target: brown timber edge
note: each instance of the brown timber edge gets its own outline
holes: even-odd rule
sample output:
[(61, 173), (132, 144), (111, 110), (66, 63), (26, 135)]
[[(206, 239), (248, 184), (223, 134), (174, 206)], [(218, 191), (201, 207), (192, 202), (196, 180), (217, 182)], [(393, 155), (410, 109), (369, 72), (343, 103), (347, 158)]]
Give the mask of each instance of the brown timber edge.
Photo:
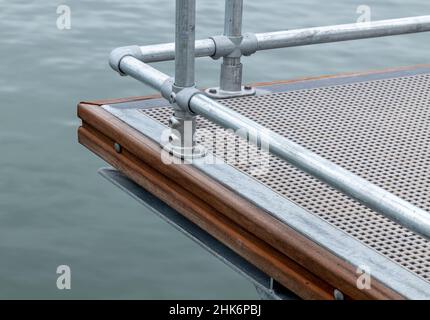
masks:
[[(356, 267), (340, 259), (297, 232), (218, 183), (190, 165), (164, 165), (160, 158), (161, 149), (158, 145), (95, 104), (80, 103), (78, 107), (78, 115), (83, 121), (83, 127), (79, 129), (79, 141), (143, 187), (170, 205), (252, 263), (298, 295), (303, 298), (330, 299), (333, 295), (333, 288), (339, 289), (347, 296), (354, 299), (402, 299), (400, 295), (376, 280), (372, 281), (372, 288), (368, 290), (359, 290), (356, 285), (357, 276)], [(205, 213), (213, 219), (215, 216), (225, 222), (225, 231), (231, 235), (221, 237), (221, 231), (216, 229), (214, 224), (200, 221)], [(246, 234), (253, 246), (258, 246), (261, 254), (265, 254), (266, 259), (253, 255), (249, 249), (245, 249), (243, 242), (237, 238), (239, 234)], [(117, 141), (125, 150), (120, 154), (115, 153), (113, 145)], [(286, 259), (282, 268), (281, 258)], [(233, 228), (237, 234), (232, 233)], [(176, 192), (182, 192), (181, 196)], [(151, 174), (152, 180), (148, 179)]]

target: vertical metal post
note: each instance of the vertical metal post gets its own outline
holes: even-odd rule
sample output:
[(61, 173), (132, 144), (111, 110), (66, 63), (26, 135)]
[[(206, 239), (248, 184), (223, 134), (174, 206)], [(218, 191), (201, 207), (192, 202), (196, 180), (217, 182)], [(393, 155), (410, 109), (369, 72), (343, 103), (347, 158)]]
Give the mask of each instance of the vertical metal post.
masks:
[(224, 36), (236, 47), (231, 53), (223, 57), (223, 61), (221, 65), (220, 78), (220, 84), (218, 88), (210, 88), (206, 90), (206, 94), (212, 98), (216, 99), (220, 99), (241, 96), (252, 95), (256, 92), (254, 88), (246, 86), (247, 87), (242, 86), (242, 76), (243, 66), (241, 62), (241, 58), (242, 54), (240, 46), (243, 39), (242, 30), (243, 0), (225, 0), (225, 7)]
[(196, 116), (192, 114), (189, 110), (185, 110), (176, 103), (176, 96), (180, 91), (195, 87), (195, 28), (196, 0), (176, 0), (176, 19), (175, 42), (175, 77), (172, 89), (171, 103), (174, 111), (172, 116), (169, 121), (169, 125), (172, 130), (169, 137), (171, 153), (182, 158), (190, 158), (204, 155), (204, 151), (200, 146), (196, 148), (194, 136), (196, 129)]
[(242, 27), (243, 5), (243, 0), (225, 0), (225, 12), (224, 31), (224, 35), (228, 36), (237, 37), (242, 37)]
[[(240, 57), (224, 57), (221, 67), (220, 86), (220, 91), (240, 92), (242, 88), (242, 69), (241, 58)], [(225, 12), (224, 35), (230, 38), (234, 42), (240, 43), (242, 40), (242, 26), (243, 4), (243, 0), (225, 0)]]
[(175, 46), (175, 86), (179, 88), (190, 87), (195, 86), (195, 22), (196, 0), (176, 0), (176, 23)]

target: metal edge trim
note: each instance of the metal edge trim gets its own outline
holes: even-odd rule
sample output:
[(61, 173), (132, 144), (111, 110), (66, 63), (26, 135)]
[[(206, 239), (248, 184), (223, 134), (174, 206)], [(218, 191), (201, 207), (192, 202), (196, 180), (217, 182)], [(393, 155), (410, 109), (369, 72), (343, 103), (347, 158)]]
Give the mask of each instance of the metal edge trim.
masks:
[(311, 80), (307, 80), (281, 84), (276, 84), (260, 87), (273, 93), (277, 93), (293, 91), (305, 90), (351, 84), (363, 82), (386, 80), (401, 77), (407, 77), (430, 73), (430, 67), (418, 67), (418, 68), (402, 70), (394, 70), (392, 71), (372, 73), (356, 75), (350, 75)]

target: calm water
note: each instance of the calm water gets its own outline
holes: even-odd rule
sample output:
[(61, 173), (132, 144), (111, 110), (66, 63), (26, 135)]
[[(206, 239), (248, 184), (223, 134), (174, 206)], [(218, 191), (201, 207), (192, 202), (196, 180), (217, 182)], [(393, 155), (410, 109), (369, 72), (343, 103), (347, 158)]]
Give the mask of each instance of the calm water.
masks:
[[(142, 95), (153, 92), (131, 79), (118, 77), (107, 65), (108, 52), (118, 45), (147, 44), (173, 41), (174, 15), (173, 0), (45, 1), (0, 0), (0, 242), (0, 298), (256, 298), (253, 287), (227, 267), (100, 177), (95, 171), (105, 163), (77, 143), (76, 132), (79, 123), (76, 117), (76, 103), (81, 100)], [(407, 36), (261, 52), (244, 60), (246, 82), (262, 81), (418, 64), (429, 63), (430, 34)], [(256, 1), (246, 0), (244, 27), (246, 31), (272, 31), (291, 28), (354, 22), (357, 18), (356, 8), (364, 1), (347, 0), (329, 1)], [(364, 3), (372, 8), (372, 20), (430, 14), (428, 0), (368, 0)], [(223, 6), (221, 1), (198, 0), (197, 37), (201, 38), (222, 32)], [(197, 65), (198, 84), (203, 86), (213, 85), (218, 79), (218, 62), (202, 58)], [(72, 290), (65, 292), (56, 289), (56, 267), (63, 263), (72, 268)], [(57, 5), (70, 5), (72, 15), (72, 29), (63, 31), (56, 29)], [(163, 71), (173, 74), (172, 63), (158, 64)]]

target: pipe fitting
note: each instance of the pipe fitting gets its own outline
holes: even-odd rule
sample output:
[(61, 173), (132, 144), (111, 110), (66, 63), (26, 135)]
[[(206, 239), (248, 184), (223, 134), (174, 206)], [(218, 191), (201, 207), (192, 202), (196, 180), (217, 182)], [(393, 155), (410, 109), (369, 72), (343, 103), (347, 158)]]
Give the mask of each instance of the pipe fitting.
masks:
[(112, 69), (118, 72), (121, 76), (125, 76), (126, 74), (125, 73), (121, 71), (120, 66), (121, 61), (124, 57), (129, 56), (133, 57), (141, 61), (143, 61), (144, 57), (139, 46), (134, 45), (132, 46), (120, 47), (115, 49), (110, 53), (109, 62), (110, 65)]
[(240, 48), (241, 52), (244, 56), (249, 56), (255, 53), (258, 49), (258, 40), (255, 34), (253, 33), (245, 33), (242, 40), (240, 44)]
[(171, 98), (171, 95), (173, 92), (174, 79), (171, 77), (170, 77), (163, 83), (160, 90), (161, 94), (164, 98), (170, 102)]
[(221, 35), (210, 37), (215, 44), (215, 53), (210, 57), (216, 60), (222, 57), (240, 58), (242, 56), (249, 56), (255, 53), (258, 49), (258, 40), (255, 34), (251, 33), (247, 33), (242, 36), (236, 37), (232, 37)]
[(237, 46), (229, 37), (222, 35), (217, 35), (219, 36), (214, 36), (209, 38), (215, 43), (215, 53), (210, 57), (216, 60), (217, 60), (222, 57), (226, 56), (230, 54), (235, 50)]
[(235, 37), (228, 37), (233, 44), (234, 44), (234, 48), (233, 51), (223, 57), (234, 58), (239, 58), (243, 55), (241, 49), (241, 43), (243, 39), (243, 37), (242, 36), (239, 36)]
[(191, 114), (195, 114), (193, 113), (190, 107), (190, 101), (196, 94), (200, 94), (201, 92), (200, 90), (194, 87), (179, 88), (174, 86), (173, 88), (173, 92), (175, 92), (175, 103), (173, 106), (174, 109), (176, 105), (181, 110), (187, 112)]

